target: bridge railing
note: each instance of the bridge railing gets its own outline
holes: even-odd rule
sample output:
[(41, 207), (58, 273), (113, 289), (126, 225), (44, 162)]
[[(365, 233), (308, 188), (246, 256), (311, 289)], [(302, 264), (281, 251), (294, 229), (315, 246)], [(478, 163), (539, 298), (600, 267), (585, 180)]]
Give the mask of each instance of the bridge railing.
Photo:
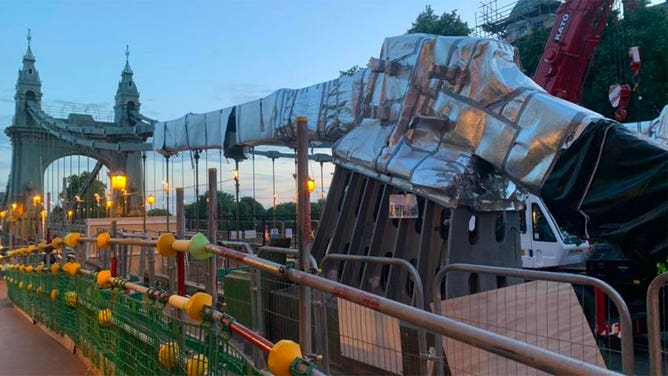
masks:
[[(77, 243), (58, 252), (51, 249), (58, 239), (50, 245), (42, 245), (40, 249), (54, 253), (61, 253), (63, 258), (70, 258), (70, 263), (52, 263), (46, 252), (39, 252), (36, 246), (10, 251), (11, 261), (20, 264), (10, 264), (7, 274), (9, 297), (19, 308), (54, 332), (71, 341), (103, 374), (163, 374), (218, 375), (237, 374), (241, 375), (262, 374), (244, 352), (244, 347), (250, 345), (269, 355), (268, 368), (276, 374), (320, 374), (310, 362), (301, 356), (298, 345), (290, 341), (271, 342), (247, 328), (231, 316), (215, 307), (209, 294), (196, 292), (190, 297), (175, 295), (128, 278), (113, 277), (110, 270), (94, 271), (81, 267), (80, 261), (97, 269), (100, 265), (92, 258), (88, 258), (78, 245), (80, 234), (70, 234), (64, 240), (75, 238)], [(117, 245), (155, 246), (155, 240), (119, 238)], [(121, 261), (111, 259), (112, 270), (118, 272)]]

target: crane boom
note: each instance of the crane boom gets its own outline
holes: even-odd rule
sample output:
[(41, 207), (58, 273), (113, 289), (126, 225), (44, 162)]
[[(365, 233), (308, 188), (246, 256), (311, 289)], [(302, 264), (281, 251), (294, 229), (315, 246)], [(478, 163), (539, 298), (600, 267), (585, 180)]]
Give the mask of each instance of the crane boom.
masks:
[(558, 8), (555, 22), (534, 75), (533, 80), (551, 94), (575, 103), (579, 103), (582, 96), (582, 87), (587, 70), (595, 50), (600, 42), (602, 33), (613, 5), (613, 0), (567, 0)]

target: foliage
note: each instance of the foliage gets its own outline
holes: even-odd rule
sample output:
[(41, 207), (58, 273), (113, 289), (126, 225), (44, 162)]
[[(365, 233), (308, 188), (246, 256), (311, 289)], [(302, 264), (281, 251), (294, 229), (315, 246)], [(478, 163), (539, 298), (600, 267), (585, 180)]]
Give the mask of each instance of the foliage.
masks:
[(266, 211), (262, 205), (251, 197), (243, 197), (240, 199), (239, 206), (240, 216), (248, 218), (255, 217), (255, 218), (259, 217), (263, 217), (265, 215)]
[[(668, 13), (658, 7), (648, 7), (645, 0), (636, 9), (626, 12), (624, 19), (618, 20), (619, 12), (612, 12), (602, 36), (601, 41), (593, 57), (589, 71), (583, 86), (583, 97), (581, 105), (610, 118), (614, 118), (614, 109), (610, 104), (608, 98), (609, 87), (616, 83), (627, 83), (632, 86), (632, 72), (629, 67), (628, 49), (633, 46), (640, 46), (642, 65), (640, 72), (639, 90), (634, 93), (629, 110), (629, 116), (626, 121), (632, 121), (638, 119), (647, 120), (656, 118), (664, 105), (668, 103), (668, 62), (668, 33), (656, 31), (659, 30), (668, 30)], [(550, 30), (544, 30), (514, 42), (519, 51), (526, 75), (532, 76), (536, 68), (549, 34)]]
[(544, 49), (548, 37), (550, 33), (550, 29), (535, 28), (529, 35), (516, 41), (514, 45), (517, 49), (521, 58), (522, 68), (525, 75), (532, 76), (536, 70)]
[(456, 10), (454, 10), (449, 13), (445, 12), (439, 16), (435, 13), (431, 6), (427, 5), (424, 11), (419, 14), (407, 33), (424, 33), (448, 36), (468, 36), (472, 32), (467, 23), (461, 19)]
[(360, 71), (364, 70), (364, 68), (359, 66), (360, 65), (355, 65), (350, 68), (346, 70), (340, 71), (340, 76), (351, 76)]
[[(184, 211), (186, 219), (204, 219), (208, 218), (208, 191), (204, 194), (199, 196), (196, 202), (185, 205)], [(234, 216), (235, 212), (235, 199), (233, 195), (225, 192), (217, 191), (217, 207), (219, 215), (224, 216)]]
[[(297, 207), (295, 202), (289, 202), (276, 205), (276, 220), (291, 220), (296, 219)], [(317, 220), (321, 217), (325, 202), (325, 199), (320, 199), (315, 203), (311, 202), (310, 206), (311, 208), (311, 220)], [(269, 220), (274, 218), (274, 214), (273, 208), (266, 209), (266, 216)]]
[(151, 209), (147, 211), (147, 216), (163, 216), (172, 215), (166, 209), (158, 208), (154, 208), (156, 209)]
[(94, 218), (106, 216), (106, 206), (105, 208), (106, 198), (105, 194), (106, 188), (106, 184), (98, 180), (93, 180), (86, 188), (83, 194), (79, 195), (79, 191), (90, 177), (90, 171), (85, 171), (77, 175), (72, 175), (67, 178), (67, 182), (66, 197), (60, 197), (68, 201), (76, 201), (73, 210), (78, 211), (78, 210), (87, 209), (89, 213), (86, 213), (85, 216)]
[(609, 22), (603, 33), (602, 39), (594, 58), (592, 68), (585, 83), (582, 105), (613, 119), (614, 111), (608, 100), (608, 92), (610, 85), (617, 83), (627, 83), (633, 87), (632, 72), (629, 67), (628, 47), (640, 46), (642, 66), (640, 70), (640, 81), (638, 89), (633, 95), (627, 121), (656, 119), (664, 105), (668, 103), (668, 35), (668, 13), (657, 7), (648, 7), (642, 4), (635, 9), (627, 12), (624, 18), (618, 22)]
[[(208, 219), (208, 192), (198, 197), (197, 203), (192, 203), (185, 206), (185, 215), (186, 219)], [(242, 197), (239, 201), (239, 213), (241, 218), (249, 218), (253, 216), (260, 217), (265, 216), (265, 210), (262, 205), (251, 197)], [(234, 217), (236, 214), (236, 201), (233, 195), (225, 192), (217, 191), (218, 204), (217, 210), (219, 217)]]

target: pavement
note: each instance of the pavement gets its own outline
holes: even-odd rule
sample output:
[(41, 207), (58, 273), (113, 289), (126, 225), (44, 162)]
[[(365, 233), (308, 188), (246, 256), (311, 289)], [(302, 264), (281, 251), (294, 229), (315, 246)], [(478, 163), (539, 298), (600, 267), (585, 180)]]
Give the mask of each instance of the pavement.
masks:
[(93, 371), (88, 369), (78, 356), (69, 351), (37, 325), (35, 325), (15, 308), (7, 298), (6, 282), (0, 279), (0, 375), (14, 376), (53, 375), (96, 375)]

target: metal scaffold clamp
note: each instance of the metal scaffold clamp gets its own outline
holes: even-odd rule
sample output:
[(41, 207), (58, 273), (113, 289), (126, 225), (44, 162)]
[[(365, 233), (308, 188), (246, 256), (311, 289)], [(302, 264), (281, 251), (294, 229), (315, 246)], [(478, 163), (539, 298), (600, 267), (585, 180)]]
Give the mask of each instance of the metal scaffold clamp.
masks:
[(206, 246), (210, 244), (209, 240), (202, 233), (198, 233), (189, 240), (177, 240), (174, 235), (170, 233), (160, 235), (156, 244), (156, 248), (161, 255), (165, 257), (172, 257), (176, 256), (176, 252), (188, 252), (193, 255), (196, 259), (206, 259), (212, 256), (212, 254), (206, 250)]

